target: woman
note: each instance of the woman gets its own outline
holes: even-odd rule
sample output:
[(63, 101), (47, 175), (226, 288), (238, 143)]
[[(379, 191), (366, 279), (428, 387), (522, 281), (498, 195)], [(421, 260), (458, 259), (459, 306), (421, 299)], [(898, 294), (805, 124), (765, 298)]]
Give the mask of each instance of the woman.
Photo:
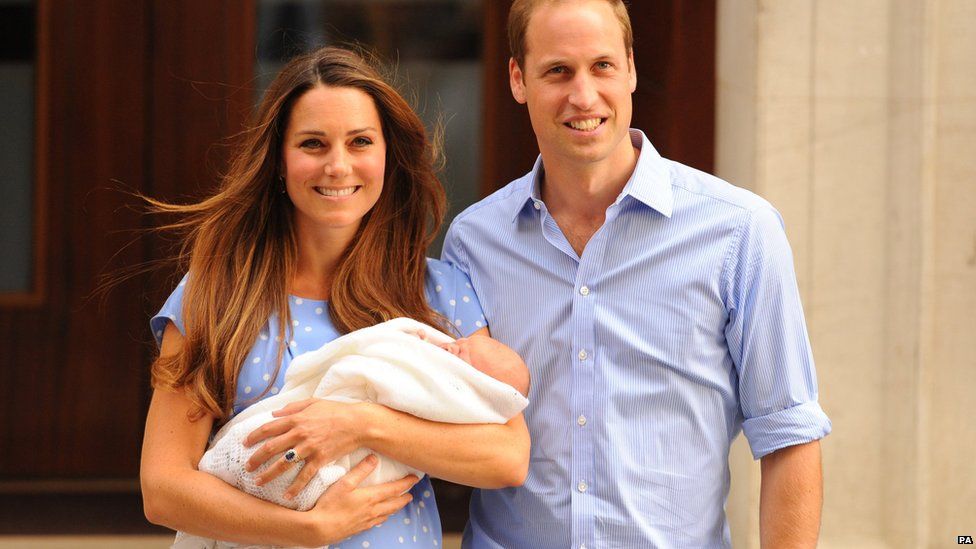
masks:
[[(200, 203), (183, 206), (152, 202), (159, 211), (180, 214), (181, 220), (166, 227), (187, 232), (181, 256), (189, 272), (151, 323), (162, 350), (153, 367), (154, 394), (147, 419), (141, 476), (146, 514), (150, 521), (201, 536), (241, 543), (316, 546), (338, 543), (356, 548), (440, 543), (440, 526), (428, 479), (407, 478), (363, 489), (357, 485), (372, 469), (375, 460), (365, 459), (325, 493), (310, 512), (297, 512), (252, 497), (195, 468), (213, 429), (235, 413), (279, 389), (291, 358), (345, 333), (403, 315), (436, 326), (453, 325), (460, 334), (487, 333), (480, 307), (463, 272), (424, 256), (444, 213), (445, 196), (434, 172), (435, 157), (420, 120), (405, 102), (359, 55), (328, 47), (289, 62), (270, 86), (218, 192)], [(280, 418), (251, 433), (247, 443), (261, 445), (247, 466), (252, 470), (272, 459), (276, 460), (261, 476), (267, 482), (294, 465), (280, 454), (306, 462), (289, 493), (296, 494), (320, 467), (362, 446), (447, 480), (484, 488), (521, 484), (528, 469), (528, 433), (521, 415), (504, 425), (452, 425), (429, 422), (373, 404), (345, 404), (314, 399), (290, 405), (275, 414)]]

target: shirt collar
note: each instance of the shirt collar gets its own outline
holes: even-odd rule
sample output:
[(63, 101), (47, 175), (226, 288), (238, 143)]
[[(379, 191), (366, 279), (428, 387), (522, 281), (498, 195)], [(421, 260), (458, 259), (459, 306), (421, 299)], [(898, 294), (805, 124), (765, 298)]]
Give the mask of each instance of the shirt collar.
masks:
[(615, 202), (619, 204), (625, 196), (630, 196), (657, 211), (666, 217), (670, 218), (673, 211), (673, 193), (671, 184), (670, 169), (668, 162), (656, 150), (641, 130), (631, 129), (630, 134), (633, 145), (640, 150), (637, 164), (630, 178)]
[[(642, 131), (637, 129), (630, 129), (630, 136), (633, 146), (639, 150), (638, 163), (615, 203), (619, 204), (626, 196), (630, 196), (670, 218), (673, 211), (673, 196), (670, 179), (670, 170), (666, 160), (659, 154)], [(522, 180), (512, 217), (513, 223), (524, 208), (542, 203), (539, 184), (544, 168), (541, 155), (539, 154), (531, 171)]]

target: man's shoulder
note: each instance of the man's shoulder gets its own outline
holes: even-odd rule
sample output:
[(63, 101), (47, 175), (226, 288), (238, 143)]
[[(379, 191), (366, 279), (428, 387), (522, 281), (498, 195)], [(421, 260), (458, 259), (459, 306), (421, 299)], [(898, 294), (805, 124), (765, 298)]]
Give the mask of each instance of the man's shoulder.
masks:
[(725, 207), (749, 212), (766, 211), (775, 211), (774, 207), (765, 199), (752, 191), (738, 186), (716, 176), (672, 160), (667, 160), (671, 168), (671, 185), (676, 193), (687, 193), (689, 199), (693, 202), (698, 202), (715, 207)]
[(456, 216), (452, 222), (452, 226), (457, 226), (469, 223), (476, 223), (486, 221), (498, 221), (506, 218), (510, 221), (514, 216), (520, 202), (525, 200), (529, 193), (528, 188), (531, 184), (532, 176), (531, 172), (510, 182), (481, 200), (469, 206)]

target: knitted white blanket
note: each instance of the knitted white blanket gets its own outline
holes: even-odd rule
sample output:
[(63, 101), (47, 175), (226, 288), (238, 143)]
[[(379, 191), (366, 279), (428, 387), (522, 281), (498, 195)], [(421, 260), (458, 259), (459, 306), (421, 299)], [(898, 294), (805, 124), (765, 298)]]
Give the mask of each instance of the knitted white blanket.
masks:
[[(311, 508), (324, 491), (372, 451), (362, 448), (320, 469), (308, 486), (292, 500), (285, 500), (282, 495), (304, 465), (300, 462), (274, 480), (258, 487), (254, 480), (268, 467), (267, 463), (249, 474), (243, 467), (260, 445), (247, 448), (242, 444), (251, 431), (273, 419), (271, 413), (290, 403), (312, 397), (345, 402), (375, 402), (427, 420), (450, 423), (505, 423), (525, 408), (529, 401), (514, 388), (483, 373), (434, 344), (451, 342), (453, 338), (431, 327), (408, 318), (398, 318), (339, 337), (319, 349), (295, 357), (286, 373), (281, 392), (247, 408), (222, 427), (201, 459), (199, 468), (252, 495), (293, 509), (304, 510)], [(379, 454), (379, 464), (361, 485), (368, 486), (397, 479), (411, 473), (422, 477), (424, 473)], [(199, 537), (190, 545), (192, 536), (179, 535), (174, 547), (207, 547)], [(419, 331), (425, 331), (428, 341), (419, 339)]]

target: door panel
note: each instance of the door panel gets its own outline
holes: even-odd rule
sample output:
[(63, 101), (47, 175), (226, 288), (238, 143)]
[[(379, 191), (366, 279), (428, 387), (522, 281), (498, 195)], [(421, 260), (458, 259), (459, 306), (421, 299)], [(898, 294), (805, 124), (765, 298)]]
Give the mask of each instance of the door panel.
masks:
[[(167, 289), (143, 276), (122, 282), (103, 298), (93, 295), (100, 277), (115, 267), (136, 265), (162, 256), (156, 238), (140, 238), (137, 231), (149, 221), (132, 207), (138, 203), (124, 190), (177, 199), (210, 184), (224, 157), (207, 153), (210, 144), (241, 128), (244, 101), (228, 90), (240, 91), (249, 79), (253, 34), (238, 29), (252, 29), (253, 12), (234, 2), (167, 2), (100, 0), (79, 4), (48, 1), (38, 2), (36, 198), (40, 213), (37, 235), (39, 284), (33, 300), (0, 300), (0, 450), (0, 479), (136, 477), (142, 429), (148, 396), (148, 365), (152, 352), (146, 319)], [(218, 95), (205, 93), (197, 83), (219, 89)]]

